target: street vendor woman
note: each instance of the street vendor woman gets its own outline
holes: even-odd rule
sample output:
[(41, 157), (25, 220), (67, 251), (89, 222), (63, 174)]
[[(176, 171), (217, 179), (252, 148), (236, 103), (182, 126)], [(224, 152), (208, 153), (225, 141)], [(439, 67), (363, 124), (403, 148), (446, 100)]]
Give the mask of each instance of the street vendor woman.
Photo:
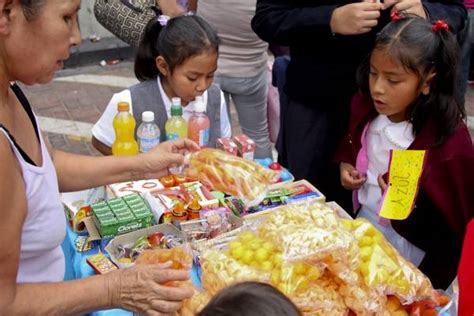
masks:
[(182, 140), (162, 144), (149, 153), (131, 157), (89, 157), (70, 154), (51, 149), (42, 136), (32, 109), (16, 82), (21, 82), (28, 85), (51, 82), (55, 70), (62, 68), (64, 60), (69, 57), (69, 49), (80, 42), (80, 36), (77, 18), (81, 0), (0, 0), (0, 184), (0, 315), (55, 315), (78, 314), (99, 309), (118, 307), (149, 315), (173, 314), (180, 308), (182, 300), (190, 297), (193, 293), (189, 289), (161, 286), (168, 281), (189, 279), (189, 271), (172, 270), (168, 263), (158, 266), (138, 266), (80, 280), (64, 282), (65, 260), (61, 247), (66, 231), (66, 223), (59, 195), (59, 191), (74, 191), (116, 182), (159, 177), (167, 174), (168, 166), (182, 163), (184, 152), (196, 150), (197, 144)]

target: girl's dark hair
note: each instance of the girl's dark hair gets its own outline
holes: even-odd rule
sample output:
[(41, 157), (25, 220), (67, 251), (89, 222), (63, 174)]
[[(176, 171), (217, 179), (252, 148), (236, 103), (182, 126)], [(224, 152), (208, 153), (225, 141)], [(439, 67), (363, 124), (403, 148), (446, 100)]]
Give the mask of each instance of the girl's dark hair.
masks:
[[(373, 50), (385, 50), (394, 61), (399, 62), (404, 68), (417, 74), (420, 79), (420, 88), (430, 73), (435, 73), (430, 84), (430, 93), (426, 95), (420, 94), (410, 106), (407, 112), (407, 118), (413, 125), (414, 134), (418, 135), (428, 118), (432, 118), (439, 129), (437, 144), (441, 144), (456, 128), (459, 123), (466, 115), (463, 105), (458, 96), (456, 82), (457, 73), (458, 51), (457, 41), (454, 36), (449, 30), (442, 29), (432, 30), (433, 25), (424, 19), (416, 16), (407, 16), (386, 25), (377, 36)], [(360, 65), (357, 75), (357, 80), (362, 93), (370, 93), (369, 88), (370, 55)]]
[(216, 32), (205, 20), (198, 16), (193, 15), (191, 16), (180, 16), (170, 19), (165, 26), (161, 25), (157, 18), (153, 18), (148, 22), (138, 48), (134, 68), (136, 77), (141, 81), (149, 80), (154, 78), (160, 74), (155, 63), (156, 57), (161, 56), (165, 59), (171, 71), (190, 57), (196, 56), (208, 51), (213, 51), (218, 52), (219, 39)]
[(288, 299), (285, 295), (275, 288), (267, 284), (256, 282), (244, 282), (229, 287), (216, 294), (197, 316), (213, 316), (217, 315), (234, 316), (300, 316), (302, 315), (292, 301)]
[(44, 3), (44, 0), (20, 0), (25, 18), (29, 21), (33, 20), (37, 15)]

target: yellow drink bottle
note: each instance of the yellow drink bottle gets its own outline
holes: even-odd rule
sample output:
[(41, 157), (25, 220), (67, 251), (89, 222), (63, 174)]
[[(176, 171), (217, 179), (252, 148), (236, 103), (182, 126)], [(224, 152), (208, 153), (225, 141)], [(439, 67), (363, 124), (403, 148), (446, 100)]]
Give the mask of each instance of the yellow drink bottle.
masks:
[(134, 117), (129, 111), (130, 105), (126, 102), (119, 102), (117, 108), (118, 108), (118, 112), (114, 118), (113, 123), (113, 127), (116, 135), (115, 140), (112, 146), (112, 154), (119, 156), (129, 156), (138, 154), (139, 148), (134, 136), (136, 123)]
[(181, 98), (176, 97), (172, 99), (171, 116), (166, 122), (165, 126), (166, 138), (167, 140), (182, 139), (186, 138), (188, 134), (188, 125), (186, 121), (182, 116)]

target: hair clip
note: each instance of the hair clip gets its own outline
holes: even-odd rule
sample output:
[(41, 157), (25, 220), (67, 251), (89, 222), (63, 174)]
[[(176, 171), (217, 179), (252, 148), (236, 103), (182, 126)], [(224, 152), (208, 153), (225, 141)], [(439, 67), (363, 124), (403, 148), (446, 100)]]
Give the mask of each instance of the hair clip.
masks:
[(398, 11), (394, 11), (390, 14), (391, 20), (391, 21), (395, 22), (400, 20), (401, 18), (401, 17)]
[(435, 32), (440, 32), (438, 31), (443, 30), (448, 31), (449, 29), (449, 27), (447, 23), (443, 20), (437, 20), (432, 26), (432, 30)]
[(170, 16), (164, 15), (159, 15), (157, 18), (157, 22), (159, 22), (162, 27), (166, 26), (169, 20), (170, 20)]

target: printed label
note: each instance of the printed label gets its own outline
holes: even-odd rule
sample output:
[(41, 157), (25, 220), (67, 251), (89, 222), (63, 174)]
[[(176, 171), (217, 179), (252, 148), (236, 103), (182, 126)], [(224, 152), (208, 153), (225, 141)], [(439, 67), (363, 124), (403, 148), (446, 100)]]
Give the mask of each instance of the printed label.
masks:
[(401, 220), (406, 219), (409, 215), (413, 207), (418, 191), (419, 182), (423, 169), (425, 154), (425, 150), (392, 150), (389, 168), (388, 188), (384, 194), (381, 207), (379, 211), (380, 216), (388, 219)]
[(138, 140), (139, 144), (140, 152), (145, 153), (151, 150), (152, 149), (160, 143), (160, 141), (159, 137), (153, 138), (140, 138), (139, 136)]
[(199, 144), (201, 147), (206, 146), (208, 146), (209, 142), (209, 128), (207, 128), (199, 131)]
[(167, 133), (166, 136), (167, 140), (175, 140), (179, 139), (179, 134), (175, 133)]

